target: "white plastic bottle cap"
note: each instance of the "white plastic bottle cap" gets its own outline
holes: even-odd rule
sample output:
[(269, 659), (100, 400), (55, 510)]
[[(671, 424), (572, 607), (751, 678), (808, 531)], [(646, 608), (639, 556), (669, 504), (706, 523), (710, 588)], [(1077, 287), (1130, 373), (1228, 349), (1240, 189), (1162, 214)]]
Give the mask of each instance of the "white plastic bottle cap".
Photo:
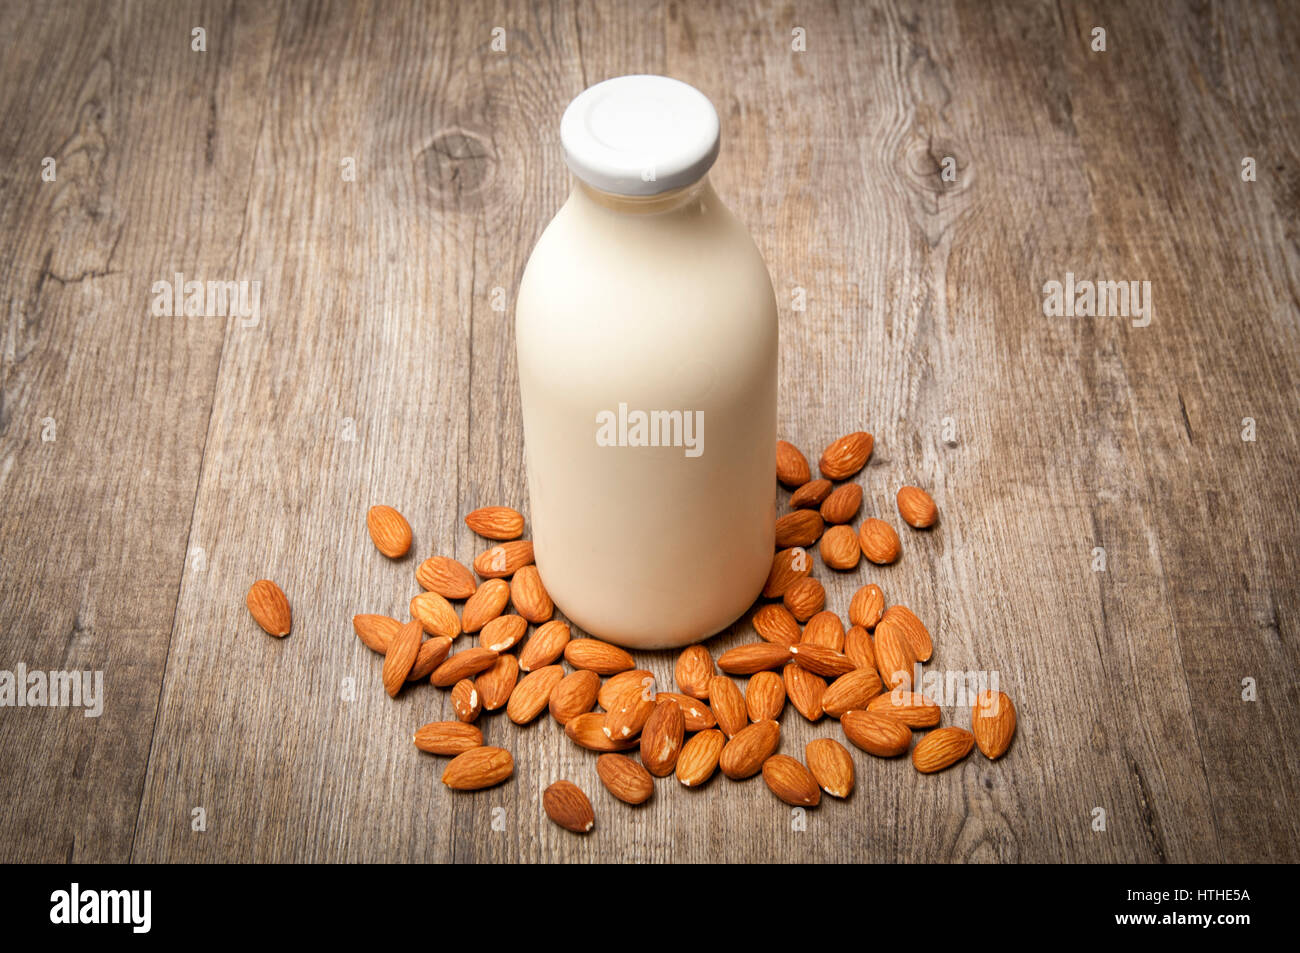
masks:
[(700, 91), (681, 81), (658, 75), (631, 75), (610, 79), (590, 87), (576, 97), (566, 109), (561, 122), (561, 138), (566, 162), (577, 178), (602, 191), (631, 196), (655, 195), (688, 185), (700, 179), (713, 164), (719, 152), (719, 119), (711, 102)]

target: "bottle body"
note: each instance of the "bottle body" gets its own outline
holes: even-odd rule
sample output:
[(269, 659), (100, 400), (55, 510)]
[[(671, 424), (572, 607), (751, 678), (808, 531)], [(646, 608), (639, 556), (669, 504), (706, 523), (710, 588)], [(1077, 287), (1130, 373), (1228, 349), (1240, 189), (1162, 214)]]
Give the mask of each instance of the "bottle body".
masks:
[(777, 313), (769, 274), (745, 227), (722, 205), (706, 179), (686, 188), (648, 198), (616, 196), (579, 184), (539, 240), (524, 272), (516, 308), (516, 339), (535, 558), (544, 584), (557, 605), (575, 624), (596, 637), (639, 648), (671, 647), (698, 641), (728, 626), (754, 602), (770, 569), (774, 543), (777, 368)]

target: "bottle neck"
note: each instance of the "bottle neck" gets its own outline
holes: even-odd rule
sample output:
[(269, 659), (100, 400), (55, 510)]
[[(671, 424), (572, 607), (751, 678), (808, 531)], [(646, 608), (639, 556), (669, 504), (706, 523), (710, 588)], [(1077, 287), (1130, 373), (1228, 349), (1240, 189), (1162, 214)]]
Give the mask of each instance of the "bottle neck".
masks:
[(649, 196), (628, 196), (599, 190), (580, 180), (575, 180), (574, 196), (613, 211), (628, 214), (656, 214), (682, 209), (692, 204), (697, 204), (713, 193), (707, 174), (694, 183), (681, 188)]

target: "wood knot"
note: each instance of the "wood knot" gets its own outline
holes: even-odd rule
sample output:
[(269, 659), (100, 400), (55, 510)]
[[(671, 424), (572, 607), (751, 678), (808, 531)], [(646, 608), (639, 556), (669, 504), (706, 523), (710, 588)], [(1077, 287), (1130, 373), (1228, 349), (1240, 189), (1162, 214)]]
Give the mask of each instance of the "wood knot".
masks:
[(437, 203), (441, 206), (463, 206), (467, 204), (481, 204), (482, 196), (490, 178), (495, 159), (485, 141), (475, 134), (453, 129), (437, 136), (416, 156), (416, 173), (424, 177)]

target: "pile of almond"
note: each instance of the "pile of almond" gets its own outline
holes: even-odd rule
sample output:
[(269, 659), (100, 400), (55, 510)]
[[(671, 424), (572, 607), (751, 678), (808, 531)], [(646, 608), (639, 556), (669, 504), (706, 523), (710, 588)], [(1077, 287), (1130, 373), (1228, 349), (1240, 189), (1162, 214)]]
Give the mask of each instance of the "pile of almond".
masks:
[[(778, 752), (786, 702), (809, 722), (836, 718), (849, 742), (873, 755), (888, 759), (911, 751), (912, 764), (922, 773), (938, 772), (965, 758), (976, 745), (990, 760), (1002, 756), (1014, 736), (1016, 716), (1011, 700), (1002, 692), (983, 692), (972, 709), (972, 728), (940, 727), (940, 705), (911, 689), (913, 667), (933, 656), (932, 636), (919, 618), (903, 605), (886, 606), (884, 592), (874, 583), (859, 588), (848, 605), (848, 625), (826, 606), (825, 587), (812, 576), (812, 545), (832, 571), (854, 571), (863, 557), (877, 565), (893, 563), (901, 553), (900, 536), (885, 519), (866, 518), (855, 532), (850, 525), (862, 505), (863, 489), (849, 480), (865, 467), (873, 448), (873, 435), (860, 431), (831, 442), (818, 462), (822, 478), (813, 479), (806, 457), (789, 442), (777, 442), (777, 480), (792, 490), (788, 513), (777, 519), (774, 563), (750, 622), (759, 639), (713, 656), (704, 645), (690, 645), (676, 658), (674, 691), (661, 691), (628, 651), (596, 638), (573, 638), (541, 583), (521, 513), (501, 505), (477, 509), (464, 519), (473, 531), (494, 544), (475, 557), (472, 570), (450, 557), (432, 556), (415, 569), (421, 592), (411, 600), (409, 622), (375, 614), (354, 616), (354, 630), (365, 645), (384, 656), (380, 677), (390, 697), (421, 679), (448, 690), (456, 721), (432, 722), (415, 731), (414, 744), (423, 752), (450, 757), (441, 779), (452, 790), (476, 790), (502, 783), (514, 773), (509, 750), (483, 744), (480, 715), (504, 708), (509, 721), (522, 726), (547, 713), (575, 744), (598, 753), (596, 773), (613, 796), (632, 805), (642, 803), (654, 793), (655, 779), (672, 775), (689, 788), (705, 784), (717, 770), (736, 781), (759, 773), (776, 796), (790, 805), (812, 807), (822, 794), (847, 798), (855, 783), (853, 759), (837, 740), (823, 736), (806, 745), (803, 760)], [(577, 784), (561, 779), (544, 791), (543, 809), (557, 824), (581, 834), (596, 824), (591, 802)], [(376, 547), (388, 558), (403, 558), (411, 547), (411, 526), (393, 507), (372, 507), (367, 526)], [(262, 579), (249, 590), (247, 606), (266, 632), (282, 636), (290, 630), (289, 603), (275, 583)], [(900, 518), (916, 530), (932, 527), (939, 516), (933, 499), (919, 487), (903, 486), (896, 495)], [(451, 653), (461, 633), (477, 636), (477, 644)]]

